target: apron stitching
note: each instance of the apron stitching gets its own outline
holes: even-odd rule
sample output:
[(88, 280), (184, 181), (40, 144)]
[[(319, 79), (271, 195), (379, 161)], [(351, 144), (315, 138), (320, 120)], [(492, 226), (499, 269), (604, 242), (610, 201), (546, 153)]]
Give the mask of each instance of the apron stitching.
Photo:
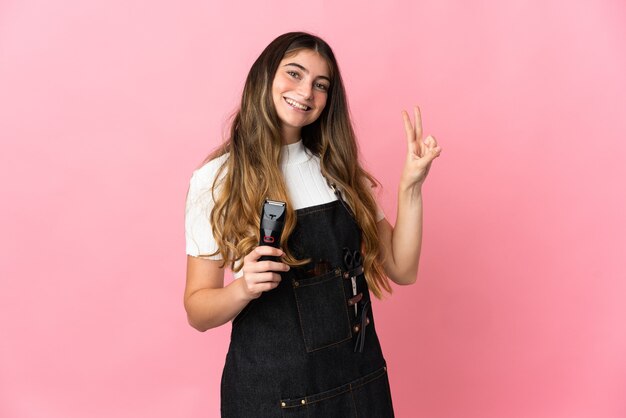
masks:
[(358, 417), (358, 413), (356, 405), (356, 402), (354, 398), (354, 392), (351, 384), (350, 387), (350, 393), (354, 410), (354, 416), (357, 417)]
[[(309, 211), (298, 213), (296, 210), (296, 213), (303, 216), (306, 215), (322, 212), (328, 211), (333, 209), (333, 204), (338, 201), (336, 200), (327, 203), (327, 207), (312, 209)], [(302, 208), (304, 209), (302, 210), (306, 209), (308, 208)]]

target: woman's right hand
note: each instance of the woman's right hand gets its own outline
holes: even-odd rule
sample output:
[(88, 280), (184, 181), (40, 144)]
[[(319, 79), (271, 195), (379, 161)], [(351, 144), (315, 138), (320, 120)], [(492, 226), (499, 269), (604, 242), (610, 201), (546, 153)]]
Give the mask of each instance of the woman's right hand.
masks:
[(259, 261), (262, 256), (272, 256), (279, 257), (285, 254), (282, 250), (268, 246), (258, 246), (244, 257), (243, 272), (242, 282), (246, 298), (250, 300), (258, 298), (262, 293), (273, 289), (277, 287), (281, 280), (280, 272), (288, 271), (291, 268), (285, 263), (267, 260)]

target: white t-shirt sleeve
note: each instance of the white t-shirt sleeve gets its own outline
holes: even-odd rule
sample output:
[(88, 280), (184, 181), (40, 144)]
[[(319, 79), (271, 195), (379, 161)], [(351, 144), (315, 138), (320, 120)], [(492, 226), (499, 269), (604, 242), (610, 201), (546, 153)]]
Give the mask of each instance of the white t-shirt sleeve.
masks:
[(376, 195), (375, 195), (372, 190), (372, 194), (374, 198), (374, 200), (376, 204), (376, 222), (378, 222), (385, 218), (385, 216), (384, 212), (378, 202), (378, 199)]
[(222, 158), (218, 158), (211, 161), (200, 168), (194, 171), (190, 180), (188, 192), (186, 199), (185, 216), (185, 228), (186, 250), (187, 254), (193, 256), (217, 260), (222, 259), (221, 255), (217, 254), (209, 257), (208, 255), (218, 250), (218, 246), (213, 235), (209, 217), (214, 205), (211, 189), (217, 172), (221, 164)]
[(378, 222), (385, 218), (385, 216), (384, 211), (383, 211), (377, 201), (376, 205), (377, 207), (377, 211), (376, 222)]

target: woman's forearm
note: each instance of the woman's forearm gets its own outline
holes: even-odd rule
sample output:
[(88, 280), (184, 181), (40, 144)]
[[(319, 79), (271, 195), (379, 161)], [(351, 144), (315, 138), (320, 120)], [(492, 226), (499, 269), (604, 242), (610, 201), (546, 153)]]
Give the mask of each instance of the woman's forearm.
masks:
[(189, 324), (196, 329), (203, 332), (209, 329), (222, 325), (236, 317), (237, 315), (250, 301), (242, 287), (242, 279), (236, 279), (228, 285), (224, 287), (211, 289), (207, 288), (198, 290), (187, 298), (185, 303)]
[(400, 184), (398, 191), (398, 204), (396, 224), (393, 229), (392, 238), (392, 251), (396, 274), (396, 281), (400, 284), (411, 284), (416, 281), (419, 264), (422, 238), (423, 210), (421, 186), (416, 186), (408, 187)]

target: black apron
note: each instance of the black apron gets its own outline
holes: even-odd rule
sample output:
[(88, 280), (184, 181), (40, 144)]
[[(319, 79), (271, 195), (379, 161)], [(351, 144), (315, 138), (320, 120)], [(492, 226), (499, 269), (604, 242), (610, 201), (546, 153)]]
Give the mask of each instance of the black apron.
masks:
[[(230, 345), (221, 381), (221, 413), (223, 418), (278, 417), (368, 417), (385, 418), (394, 416), (386, 365), (376, 333), (369, 292), (362, 265), (346, 264), (345, 253), (360, 249), (360, 231), (339, 193), (339, 200), (298, 210), (296, 227), (289, 241), (289, 247), (298, 258), (312, 258), (311, 264), (281, 274), (282, 280), (277, 287), (249, 303), (233, 320)], [(351, 277), (356, 277), (357, 293), (355, 298)]]

